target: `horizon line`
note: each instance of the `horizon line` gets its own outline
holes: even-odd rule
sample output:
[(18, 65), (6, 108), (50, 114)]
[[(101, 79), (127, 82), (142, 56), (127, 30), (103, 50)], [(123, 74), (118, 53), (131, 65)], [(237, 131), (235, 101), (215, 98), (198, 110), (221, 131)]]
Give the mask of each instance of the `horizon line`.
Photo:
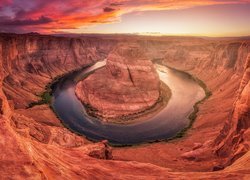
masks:
[(52, 33), (48, 33), (30, 32), (25, 33), (7, 32), (0, 32), (0, 34), (10, 34), (23, 35), (27, 34), (48, 35), (52, 35), (50, 36), (57, 35), (127, 35), (142, 36), (146, 36), (151, 37), (149, 36), (156, 37), (196, 37), (213, 38), (239, 38), (250, 37), (250, 33), (249, 35), (244, 35), (226, 36), (214, 36), (204, 35), (186, 34), (166, 34), (154, 32), (150, 33), (136, 33), (138, 32), (132, 33), (93, 33), (89, 32), (79, 33), (73, 33), (63, 32), (59, 33), (59, 32)]

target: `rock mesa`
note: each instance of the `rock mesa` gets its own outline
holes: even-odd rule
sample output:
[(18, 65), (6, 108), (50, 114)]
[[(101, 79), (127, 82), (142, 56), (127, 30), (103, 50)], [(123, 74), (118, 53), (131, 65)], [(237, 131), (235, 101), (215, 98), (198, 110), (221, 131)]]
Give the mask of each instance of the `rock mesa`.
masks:
[(106, 67), (98, 70), (78, 83), (76, 87), (76, 94), (83, 103), (89, 105), (94, 109), (97, 116), (105, 118), (118, 118), (122, 116), (140, 112), (143, 111), (152, 106), (156, 103), (159, 97), (160, 81), (152, 62), (145, 56), (144, 50), (135, 44), (126, 45), (124, 44), (118, 44), (108, 56)]

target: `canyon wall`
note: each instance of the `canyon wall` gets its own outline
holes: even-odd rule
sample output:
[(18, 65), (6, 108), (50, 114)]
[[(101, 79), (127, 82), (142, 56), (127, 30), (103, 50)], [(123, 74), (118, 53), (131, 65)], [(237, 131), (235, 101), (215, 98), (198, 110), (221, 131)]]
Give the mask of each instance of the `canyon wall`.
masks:
[[(164, 52), (162, 63), (191, 73), (203, 80), (207, 84), (208, 88), (212, 91), (213, 95), (208, 101), (212, 101), (214, 108), (210, 109), (207, 119), (215, 118), (212, 114), (222, 114), (225, 109), (228, 113), (223, 124), (225, 123), (224, 128), (219, 132), (217, 137), (211, 146), (214, 146), (214, 150), (218, 156), (225, 158), (226, 157), (230, 159), (222, 162), (223, 166), (230, 164), (245, 153), (249, 151), (249, 134), (250, 112), (249, 83), (250, 77), (249, 73), (250, 49), (250, 41), (212, 41), (198, 40), (195, 42), (192, 41), (192, 46), (189, 42), (171, 43), (170, 47)], [(218, 108), (219, 112), (216, 112), (215, 108)], [(212, 112), (215, 110), (216, 113)]]
[(229, 164), (249, 151), (250, 147), (250, 133), (249, 129), (250, 125), (250, 82), (249, 84), (250, 76), (250, 54), (249, 54), (246, 61), (243, 75), (237, 95), (236, 101), (234, 102), (233, 109), (228, 119), (216, 140), (215, 143), (217, 146), (215, 152), (221, 157), (230, 157), (228, 161), (226, 162), (225, 166)]
[[(11, 177), (15, 179), (54, 179), (59, 177), (63, 179), (77, 179), (82, 178), (89, 179), (93, 176), (104, 179), (114, 178), (119, 179), (129, 179), (134, 178), (143, 179), (148, 178), (152, 179), (167, 178), (195, 179), (204, 178), (216, 179), (221, 178), (231, 178), (240, 179), (249, 177), (250, 168), (249, 137), (249, 66), (250, 41), (245, 40), (207, 40), (200, 38), (162, 37), (113, 37), (93, 37), (71, 38), (36, 35), (26, 35), (0, 34), (0, 133), (1, 137), (0, 146), (0, 172), (3, 179)], [(30, 103), (38, 100), (40, 94), (44, 91), (47, 84), (54, 78), (70, 71), (77, 69), (101, 59), (105, 59), (118, 42), (126, 43), (133, 41), (146, 49), (147, 57), (156, 62), (189, 72), (204, 81), (213, 94), (209, 99), (199, 105), (199, 111), (195, 122), (184, 138), (166, 143), (157, 143), (128, 148), (113, 148), (112, 153), (110, 148), (105, 142), (93, 143), (84, 138), (73, 133), (63, 126), (47, 104), (27, 108)], [(225, 169), (214, 172), (205, 172), (207, 171)]]
[[(169, 144), (148, 145), (147, 147), (137, 147), (133, 149), (115, 149), (113, 152), (114, 158), (120, 160), (135, 160), (141, 162), (153, 162), (154, 164), (166, 167), (170, 167), (179, 171), (208, 171), (222, 169), (231, 164), (245, 153), (249, 151), (248, 139), (247, 132), (249, 128), (248, 122), (250, 118), (249, 115), (249, 96), (249, 92), (246, 87), (244, 97), (241, 103), (235, 103), (240, 98), (239, 93), (241, 90), (240, 85), (242, 81), (247, 84), (250, 78), (246, 75), (248, 71), (246, 67), (249, 60), (250, 46), (250, 41), (234, 39), (228, 40), (210, 40), (198, 38), (167, 37), (159, 39), (154, 38), (148, 39), (141, 39), (140, 44), (148, 49), (148, 55), (154, 61), (178, 69), (186, 71), (205, 82), (212, 95), (198, 106), (199, 110), (195, 121), (192, 127), (186, 133), (184, 138)], [(244, 109), (243, 117), (232, 118), (232, 113), (239, 107)], [(237, 123), (239, 130), (235, 131)], [(226, 138), (229, 140), (224, 139), (228, 134), (232, 134)], [(202, 160), (203, 166), (199, 165)]]
[(0, 39), (2, 50), (2, 65), (5, 76), (3, 83), (4, 83), (3, 89), (8, 99), (13, 101), (15, 108), (25, 108), (29, 103), (38, 99), (35, 93), (40, 93), (44, 90), (44, 86), (57, 76), (62, 74), (79, 68), (105, 58), (115, 42), (111, 40), (104, 40), (93, 38), (86, 38), (82, 39), (46, 36), (26, 35), (19, 36), (15, 35), (9, 35), (1, 34)]

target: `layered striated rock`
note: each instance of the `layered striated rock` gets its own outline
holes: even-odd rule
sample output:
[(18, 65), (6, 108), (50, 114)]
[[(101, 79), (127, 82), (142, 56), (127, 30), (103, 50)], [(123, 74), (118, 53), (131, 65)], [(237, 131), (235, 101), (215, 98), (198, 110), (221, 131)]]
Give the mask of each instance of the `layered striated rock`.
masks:
[[(103, 37), (94, 38), (86, 37), (74, 39), (70, 38), (34, 35), (24, 35), (0, 34), (0, 106), (1, 110), (0, 117), (0, 169), (1, 179), (90, 179), (94, 177), (98, 179), (156, 179), (248, 179), (250, 170), (249, 133), (249, 64), (250, 42), (246, 40), (231, 39), (227, 40), (207, 40), (199, 38), (169, 37), (111, 37), (107, 38)], [(159, 61), (163, 64), (187, 71), (202, 79), (208, 86), (213, 94), (208, 100), (199, 105), (199, 112), (193, 125), (184, 138), (166, 143), (156, 143), (133, 147), (123, 148), (115, 148), (111, 151), (106, 142), (92, 143), (82, 137), (77, 135), (62, 126), (59, 119), (54, 115), (48, 105), (43, 105), (25, 109), (29, 103), (39, 99), (36, 95), (44, 91), (47, 83), (57, 76), (106, 57), (118, 41), (127, 43), (134, 40), (146, 49), (147, 56)], [(128, 82), (123, 79), (128, 76), (122, 76), (121, 81)], [(207, 171), (217, 170), (215, 173)], [(105, 160), (111, 158), (115, 160)]]
[(105, 119), (110, 118), (117, 118), (146, 110), (155, 104), (159, 98), (160, 92), (160, 83), (158, 75), (152, 63), (145, 55), (145, 50), (137, 44), (120, 44), (108, 55), (106, 67), (98, 70), (77, 84), (75, 92), (79, 99), (85, 104), (89, 105), (96, 110), (94, 114)]
[(54, 78), (67, 72), (77, 69), (106, 57), (107, 54), (115, 43), (115, 41), (102, 39), (98, 40), (95, 38), (75, 38), (57, 37), (41, 35), (23, 35), (21, 36), (13, 34), (0, 34), (0, 44), (2, 51), (1, 55), (3, 72), (4, 72), (3, 89), (8, 99), (13, 100), (15, 108), (25, 108), (30, 103), (38, 100), (37, 95), (44, 91), (44, 86)]
[[(187, 38), (169, 37), (159, 39), (153, 38), (137, 42), (148, 49), (147, 54), (156, 62), (188, 72), (201, 79), (208, 87), (212, 94), (212, 96), (200, 105), (196, 120), (184, 139), (172, 143), (160, 144), (153, 144), (146, 147), (137, 147), (133, 149), (114, 149), (113, 154), (115, 159), (128, 160), (134, 160), (142, 162), (152, 162), (160, 166), (169, 167), (183, 171), (192, 171), (195, 169), (199, 171), (208, 171), (221, 169), (233, 163), (246, 152), (250, 152), (247, 143), (249, 127), (247, 125), (249, 117), (249, 109), (247, 117), (247, 108), (249, 106), (246, 100), (248, 96), (244, 96), (245, 102), (241, 104), (245, 107), (244, 115), (237, 118), (231, 118), (235, 107), (237, 107), (235, 103), (239, 97), (238, 94), (241, 81), (249, 82), (249, 78), (243, 74), (247, 72), (246, 63), (249, 57), (250, 49), (250, 40), (228, 39), (221, 40), (217, 39)], [(243, 125), (240, 125), (241, 117), (245, 117)], [(225, 140), (224, 138), (228, 136), (229, 130), (232, 134)], [(232, 123), (238, 125), (228, 125)], [(181, 163), (184, 159), (185, 163)], [(224, 129), (225, 122), (227, 122)]]
[(219, 157), (229, 157), (227, 161), (223, 163), (223, 166), (230, 164), (250, 150), (250, 93), (250, 54), (249, 54), (246, 62), (245, 67), (244, 73), (240, 85), (236, 101), (235, 101), (233, 110), (229, 117), (228, 121), (225, 123), (224, 127), (217, 138), (215, 142), (216, 146), (215, 151)]

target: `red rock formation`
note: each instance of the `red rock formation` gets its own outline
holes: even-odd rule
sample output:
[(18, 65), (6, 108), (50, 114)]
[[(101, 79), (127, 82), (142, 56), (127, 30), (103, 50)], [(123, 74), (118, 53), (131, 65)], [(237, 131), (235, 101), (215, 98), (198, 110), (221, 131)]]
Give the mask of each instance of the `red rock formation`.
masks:
[(106, 67), (97, 71), (78, 83), (76, 87), (76, 94), (83, 103), (91, 105), (93, 108), (97, 110), (96, 114), (104, 118), (118, 118), (122, 116), (140, 112), (153, 106), (157, 101), (159, 97), (160, 83), (158, 75), (151, 61), (145, 57), (145, 50), (144, 50), (136, 44), (118, 44), (116, 48), (108, 55)]
[[(249, 63), (250, 41), (234, 40), (227, 41), (213, 40), (205, 40), (197, 38), (159, 37), (119, 37), (112, 40), (105, 38), (85, 38), (77, 39), (30, 35), (17, 35), (1, 34), (0, 39), (0, 100), (2, 112), (0, 114), (0, 169), (1, 179), (89, 179), (93, 177), (101, 179), (147, 179), (245, 179), (249, 178), (250, 167), (249, 138)], [(113, 160), (104, 160), (111, 158), (111, 150), (104, 142), (92, 143), (61, 126), (60, 122), (46, 105), (39, 106), (28, 109), (24, 109), (29, 103), (39, 99), (36, 95), (42, 92), (47, 84), (52, 78), (101, 58), (105, 58), (117, 41), (125, 42), (134, 40), (147, 49), (148, 56), (154, 58), (162, 58), (162, 63), (187, 71), (202, 79), (206, 83), (213, 94), (208, 100), (199, 105), (199, 111), (198, 116), (192, 128), (187, 133), (184, 138), (166, 143), (157, 143), (127, 148), (114, 148), (112, 152)], [(206, 172), (220, 169), (224, 170), (213, 172)], [(221, 130), (226, 121), (225, 127)]]
[[(220, 132), (227, 120), (231, 121), (230, 115), (234, 108), (234, 104), (243, 74), (246, 61), (250, 51), (250, 41), (228, 40), (220, 41), (216, 40), (169, 38), (161, 38), (161, 40), (152, 39), (145, 41), (139, 41), (143, 47), (149, 48), (148, 54), (156, 61), (188, 72), (203, 80), (207, 84), (213, 95), (206, 101), (199, 105), (199, 110), (198, 115), (193, 126), (187, 133), (184, 138), (172, 143), (152, 144), (146, 146), (138, 147), (131, 149), (115, 149), (113, 153), (114, 159), (129, 160), (135, 160), (141, 162), (150, 162), (160, 166), (169, 167), (181, 171), (194, 171), (206, 171), (216, 169), (217, 165), (221, 166), (228, 161), (223, 158), (221, 161), (213, 151), (218, 147), (213, 142), (221, 132)], [(196, 149), (196, 144), (201, 144), (200, 148)], [(224, 143), (222, 137), (219, 142)], [(192, 161), (186, 161), (183, 157)], [(231, 61), (230, 66), (226, 65)], [(234, 161), (229, 161), (228, 165)], [(203, 165), (200, 165), (201, 160)], [(245, 147), (243, 151), (247, 150)]]
[(40, 93), (44, 90), (44, 86), (57, 76), (76, 69), (106, 57), (106, 55), (115, 42), (110, 41), (107, 45), (108, 40), (98, 41), (94, 38), (77, 39), (69, 38), (47, 36), (25, 35), (21, 36), (15, 35), (8, 35), (2, 34), (0, 36), (0, 40), (2, 51), (2, 65), (5, 76), (3, 81), (4, 85), (3, 88), (7, 97), (13, 101), (15, 108), (22, 108), (27, 107), (30, 102), (34, 102), (38, 99), (36, 95)]
[(219, 145), (216, 148), (216, 152), (220, 157), (226, 157), (230, 160), (224, 162), (224, 166), (227, 166), (247, 152), (249, 151), (250, 147), (250, 128), (249, 130), (250, 124), (250, 54), (249, 54), (245, 65), (245, 69), (238, 92), (237, 98), (234, 104), (234, 108), (231, 115), (226, 123), (215, 142)]

